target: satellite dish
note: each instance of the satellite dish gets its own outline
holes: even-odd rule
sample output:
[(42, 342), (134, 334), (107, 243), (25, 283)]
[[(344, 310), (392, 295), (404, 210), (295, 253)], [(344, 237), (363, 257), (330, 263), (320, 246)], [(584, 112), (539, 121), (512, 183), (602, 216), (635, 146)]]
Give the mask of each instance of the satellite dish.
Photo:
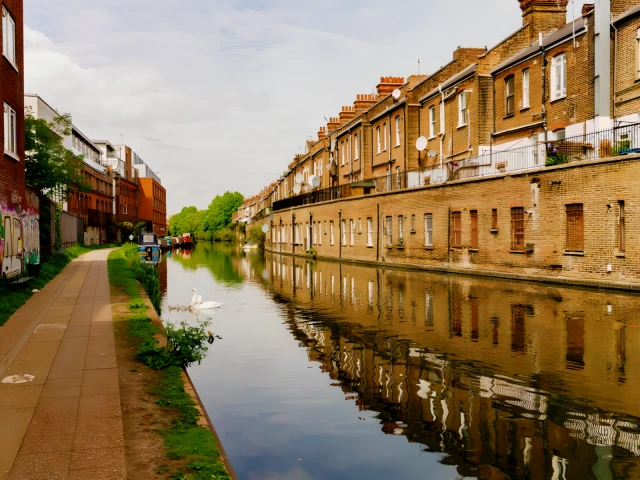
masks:
[(336, 144), (336, 140), (337, 139), (333, 138), (331, 140), (331, 151), (334, 151), (335, 149)]
[(416, 147), (418, 151), (422, 151), (426, 149), (427, 145), (427, 138), (423, 136), (422, 136), (418, 138), (416, 142)]
[(326, 168), (327, 170), (331, 170), (331, 163), (327, 163)]
[(308, 183), (304, 183), (306, 184), (303, 184), (302, 189), (305, 192), (307, 192), (311, 190), (311, 188), (309, 184)]
[(314, 175), (310, 179), (310, 183), (314, 188), (320, 186), (321, 180), (319, 177)]
[(267, 233), (269, 230), (269, 226), (267, 224), (263, 224), (262, 227), (262, 232)]
[(400, 89), (395, 89), (394, 91), (393, 89), (392, 96), (395, 101), (396, 100), (400, 98), (401, 93)]
[(245, 208), (245, 216), (248, 216), (250, 212), (249, 208), (247, 208), (249, 207)]
[(427, 152), (427, 156), (430, 158), (432, 158), (436, 157), (437, 153), (435, 150), (430, 150)]
[(301, 183), (303, 182), (304, 178), (302, 174), (301, 173), (297, 173), (294, 178), (296, 183), (300, 184)]
[(296, 183), (293, 187), (293, 193), (297, 195), (301, 193), (301, 185), (300, 183)]

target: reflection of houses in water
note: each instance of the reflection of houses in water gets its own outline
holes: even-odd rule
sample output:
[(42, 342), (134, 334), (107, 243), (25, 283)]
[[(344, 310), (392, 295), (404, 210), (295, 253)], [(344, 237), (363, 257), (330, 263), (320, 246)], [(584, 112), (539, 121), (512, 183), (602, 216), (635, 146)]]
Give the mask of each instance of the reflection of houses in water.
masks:
[[(308, 356), (341, 385), (350, 400), (355, 400), (359, 409), (376, 410), (384, 433), (400, 434), (430, 450), (447, 453), (446, 462), (456, 464), (461, 474), (490, 478), (492, 465), (514, 478), (590, 478), (592, 469), (606, 461), (633, 472), (635, 467), (624, 456), (640, 456), (640, 430), (633, 420), (602, 412), (611, 411), (638, 416), (638, 379), (628, 379), (639, 372), (625, 372), (624, 363), (639, 360), (638, 335), (630, 336), (624, 325), (637, 322), (631, 315), (640, 300), (621, 294), (603, 295), (588, 291), (551, 288), (527, 284), (516, 285), (492, 281), (319, 262), (313, 266), (301, 259), (272, 256), (267, 263), (272, 281), (269, 287), (287, 306), (295, 337), (308, 348)], [(612, 304), (617, 317), (607, 316), (608, 304)]]

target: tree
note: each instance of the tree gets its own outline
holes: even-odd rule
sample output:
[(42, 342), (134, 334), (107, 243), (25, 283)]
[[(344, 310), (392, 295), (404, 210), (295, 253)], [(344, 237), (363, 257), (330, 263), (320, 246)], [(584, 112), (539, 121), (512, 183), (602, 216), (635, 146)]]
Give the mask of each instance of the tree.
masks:
[(37, 119), (30, 114), (25, 117), (25, 157), (26, 183), (55, 197), (64, 198), (69, 191), (91, 191), (91, 186), (84, 178), (82, 174), (82, 156), (75, 156), (73, 152), (64, 147), (62, 140), (72, 134), (72, 120), (69, 114), (58, 115), (50, 122), (43, 119)]
[(237, 210), (244, 200), (243, 196), (238, 192), (230, 192), (226, 191), (222, 196), (219, 195), (214, 198), (208, 207), (204, 219), (204, 230), (213, 234), (217, 231), (226, 228), (231, 224), (233, 212)]

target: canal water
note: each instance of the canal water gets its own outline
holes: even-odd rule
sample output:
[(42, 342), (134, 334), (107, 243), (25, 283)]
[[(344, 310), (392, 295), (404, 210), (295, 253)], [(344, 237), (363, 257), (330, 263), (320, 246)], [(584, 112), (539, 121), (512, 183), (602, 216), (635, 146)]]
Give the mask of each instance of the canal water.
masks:
[(204, 299), (225, 302), (212, 316), (212, 331), (221, 337), (211, 345), (206, 360), (189, 371), (239, 477), (252, 480), (363, 479), (640, 479), (640, 295), (318, 261), (268, 254), (246, 254), (234, 246), (199, 244), (192, 251), (172, 251), (160, 266), (164, 299), (163, 319), (174, 322), (194, 317), (167, 309), (169, 305), (188, 305), (194, 286)]

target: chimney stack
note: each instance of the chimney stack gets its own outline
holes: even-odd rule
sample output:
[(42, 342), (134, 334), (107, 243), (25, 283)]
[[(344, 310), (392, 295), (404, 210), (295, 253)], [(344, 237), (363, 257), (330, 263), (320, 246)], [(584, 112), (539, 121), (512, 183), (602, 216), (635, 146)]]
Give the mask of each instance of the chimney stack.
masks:
[(377, 86), (377, 91), (380, 96), (391, 94), (394, 90), (403, 86), (405, 82), (404, 77), (381, 77), (380, 82)]
[(568, 0), (518, 0), (522, 11), (523, 21), (523, 26), (529, 26), (531, 39), (535, 40), (540, 32), (544, 34), (560, 29), (566, 24), (566, 17)]
[(339, 117), (341, 124), (343, 124), (354, 118), (356, 115), (356, 111), (355, 107), (351, 106), (343, 106), (341, 111), (339, 115)]
[(325, 126), (321, 126), (319, 129), (318, 134), (318, 139), (320, 140), (326, 138), (327, 135), (326, 128)]
[(360, 111), (366, 111), (378, 102), (379, 98), (378, 94), (358, 94), (356, 99), (354, 102), (354, 106), (355, 110)]
[(340, 118), (336, 117), (330, 117), (327, 127), (328, 132), (335, 130), (340, 127)]

